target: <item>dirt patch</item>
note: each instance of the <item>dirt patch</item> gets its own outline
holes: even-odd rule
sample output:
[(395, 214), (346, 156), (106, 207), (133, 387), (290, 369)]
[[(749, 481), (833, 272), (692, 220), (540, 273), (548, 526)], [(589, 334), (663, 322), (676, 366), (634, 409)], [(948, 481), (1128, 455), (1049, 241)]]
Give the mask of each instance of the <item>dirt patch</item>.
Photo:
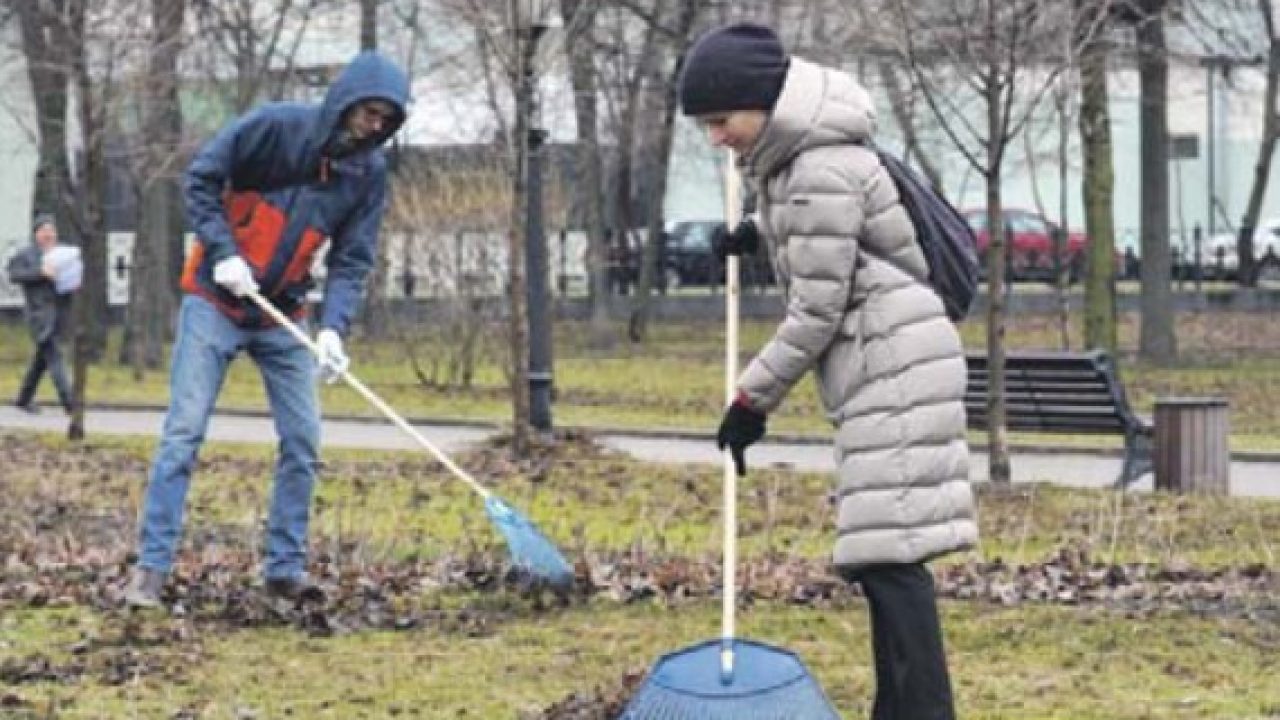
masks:
[(519, 714), (519, 720), (614, 720), (619, 717), (643, 682), (646, 674), (646, 670), (636, 670), (627, 673), (615, 683), (607, 687), (600, 687), (587, 692), (575, 692), (554, 703), (540, 712)]
[[(721, 578), (719, 557), (656, 553), (638, 546), (623, 551), (580, 547), (572, 555), (577, 577), (571, 590), (558, 593), (514, 572), (502, 547), (457, 548), (429, 561), (416, 558), (367, 562), (348, 552), (335, 557), (333, 538), (315, 537), (309, 571), (325, 590), (323, 600), (294, 603), (266, 597), (257, 578), (258, 556), (242, 527), (207, 525), (191, 528), (200, 551), (184, 554), (165, 588), (163, 621), (143, 620), (120, 608), (120, 591), (132, 560), (135, 521), (122, 498), (129, 486), (119, 478), (142, 476), (146, 464), (128, 452), (109, 448), (51, 447), (31, 437), (0, 437), (0, 477), (39, 476), (0, 509), (0, 557), (4, 558), (0, 608), (87, 607), (102, 615), (102, 630), (67, 647), (5, 660), (0, 667), (0, 685), (16, 686), (44, 682), (68, 683), (87, 675), (109, 684), (144, 675), (180, 679), (184, 663), (157, 667), (144, 651), (148, 645), (177, 645), (197, 667), (202, 635), (212, 632), (279, 625), (318, 637), (376, 630), (407, 631), (422, 629), (471, 637), (494, 636), (508, 622), (588, 602), (685, 604), (718, 598)], [(1208, 569), (1181, 563), (1107, 563), (1096, 559), (1087, 543), (1069, 539), (1037, 562), (1010, 564), (999, 560), (934, 566), (941, 598), (997, 605), (1040, 603), (1095, 606), (1134, 617), (1174, 612), (1275, 623), (1280, 617), (1280, 575), (1262, 563)], [(821, 561), (781, 553), (745, 558), (738, 570), (741, 603), (776, 603), (820, 607), (855, 602), (860, 592)], [(574, 467), (584, 486), (604, 485), (616, 479), (618, 456), (595, 445), (588, 436), (567, 435), (554, 445), (538, 447), (526, 461), (513, 462), (502, 439), (464, 459), (484, 475), (537, 483), (555, 468)], [(568, 696), (536, 718), (610, 718), (636, 687), (641, 670), (611, 686)], [(430, 461), (393, 459), (339, 462), (341, 472), (357, 478), (420, 472)], [(265, 459), (214, 457), (208, 465), (224, 472), (269, 472)]]

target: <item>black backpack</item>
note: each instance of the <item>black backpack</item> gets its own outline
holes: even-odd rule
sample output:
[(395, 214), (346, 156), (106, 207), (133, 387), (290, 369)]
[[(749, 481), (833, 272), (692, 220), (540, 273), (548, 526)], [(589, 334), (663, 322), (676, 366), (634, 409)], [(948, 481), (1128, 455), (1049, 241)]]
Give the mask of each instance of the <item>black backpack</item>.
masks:
[(918, 242), (926, 258), (929, 270), (928, 280), (942, 300), (949, 318), (958, 322), (966, 316), (977, 293), (979, 278), (979, 263), (976, 239), (969, 225), (946, 199), (912, 169), (893, 155), (876, 149), (878, 156), (896, 185), (901, 201), (914, 226)]

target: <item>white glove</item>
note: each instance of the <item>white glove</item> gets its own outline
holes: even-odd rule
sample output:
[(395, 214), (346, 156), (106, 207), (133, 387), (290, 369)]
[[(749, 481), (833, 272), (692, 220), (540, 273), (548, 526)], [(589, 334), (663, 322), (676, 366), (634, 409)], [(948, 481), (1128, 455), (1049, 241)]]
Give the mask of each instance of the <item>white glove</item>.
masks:
[(351, 361), (344, 351), (342, 339), (336, 331), (327, 328), (320, 331), (317, 335), (316, 340), (320, 377), (327, 383), (332, 383), (339, 379), (348, 369)]
[(243, 297), (252, 292), (257, 292), (259, 288), (253, 276), (253, 271), (240, 255), (233, 255), (216, 263), (213, 269), (213, 276), (216, 283), (238, 297)]

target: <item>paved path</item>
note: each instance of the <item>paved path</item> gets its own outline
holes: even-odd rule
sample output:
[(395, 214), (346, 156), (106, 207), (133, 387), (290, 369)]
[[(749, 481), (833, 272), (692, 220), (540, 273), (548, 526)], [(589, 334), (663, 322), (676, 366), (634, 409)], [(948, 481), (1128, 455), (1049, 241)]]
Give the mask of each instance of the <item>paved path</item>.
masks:
[[(1079, 487), (1109, 487), (1119, 475), (1123, 459), (1119, 454), (1079, 451), (1070, 452), (1016, 451), (1011, 459), (1014, 483), (1048, 482)], [(696, 441), (609, 434), (601, 437), (604, 443), (650, 461), (718, 464), (720, 456), (709, 439)], [(763, 443), (748, 449), (748, 465), (789, 467), (808, 471), (831, 471), (834, 467), (834, 456), (829, 446), (816, 444), (778, 444)], [(1233, 496), (1280, 497), (1280, 461), (1237, 461), (1232, 462), (1230, 482)], [(971, 475), (974, 482), (988, 481), (988, 462), (986, 453), (976, 449), (972, 454)], [(1151, 490), (1154, 479), (1149, 473), (1131, 487), (1140, 490)]]
[[(325, 420), (322, 429), (322, 443), (330, 447), (378, 449), (414, 449), (420, 446), (388, 421)], [(90, 434), (145, 435), (159, 435), (163, 422), (163, 413), (155, 410), (140, 410), (90, 409), (86, 414), (86, 432)], [(218, 413), (212, 419), (207, 434), (209, 440), (227, 442), (276, 443), (276, 436), (272, 419), (258, 415)], [(414, 426), (431, 442), (447, 452), (481, 441), (493, 432), (492, 428), (480, 426), (418, 424)], [(7, 404), (0, 408), (0, 428), (27, 429), (62, 432), (66, 429), (67, 419), (59, 409), (45, 407), (40, 414), (31, 415)]]
[[(1107, 487), (1118, 477), (1122, 458), (1116, 454), (1084, 451), (1056, 452), (1019, 450), (1012, 457), (1014, 483), (1047, 482), (1080, 487)], [(722, 458), (709, 437), (596, 430), (596, 437), (605, 445), (649, 462), (719, 464)], [(325, 419), (322, 438), (327, 447), (403, 450), (419, 449), (417, 443), (389, 423), (378, 420)], [(752, 465), (788, 467), (808, 471), (826, 471), (833, 468), (833, 455), (828, 445), (817, 442), (763, 442), (747, 451)], [(91, 409), (86, 416), (87, 431), (91, 434), (157, 435), (164, 415), (156, 410)], [(1280, 459), (1255, 460), (1233, 459), (1231, 471), (1232, 495), (1280, 498)], [(276, 442), (271, 419), (257, 415), (219, 414), (212, 419), (208, 434), (210, 440), (236, 442)], [(484, 440), (496, 431), (493, 427), (480, 424), (413, 423), (426, 438), (448, 453)], [(0, 406), (0, 428), (63, 432), (67, 422), (62, 413), (47, 407), (40, 415), (30, 415), (9, 405)], [(987, 481), (986, 454), (976, 451), (971, 465), (974, 482)], [(1149, 474), (1134, 485), (1138, 489), (1151, 489), (1153, 480)]]

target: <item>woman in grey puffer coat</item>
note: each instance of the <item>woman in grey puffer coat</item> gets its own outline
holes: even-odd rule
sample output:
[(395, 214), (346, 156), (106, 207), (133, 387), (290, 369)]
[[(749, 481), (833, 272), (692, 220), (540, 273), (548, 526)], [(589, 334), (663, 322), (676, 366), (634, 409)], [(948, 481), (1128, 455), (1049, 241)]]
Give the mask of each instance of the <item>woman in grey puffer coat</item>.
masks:
[(836, 430), (838, 512), (834, 563), (845, 576), (860, 583), (869, 601), (877, 679), (873, 719), (953, 718), (952, 699), (931, 574), (924, 561), (974, 545), (978, 536), (970, 485), (963, 399), (967, 372), (960, 337), (927, 279), (927, 265), (893, 181), (869, 144), (874, 128), (874, 109), (868, 93), (851, 76), (785, 55), (775, 34), (767, 28), (743, 23), (714, 30), (700, 38), (686, 58), (680, 91), (684, 114), (698, 117), (713, 144), (736, 149), (745, 178), (757, 193), (758, 214), (722, 237), (725, 253), (749, 250), (762, 235), (769, 243), (786, 299), (786, 316), (772, 338), (739, 376), (737, 400), (728, 407), (717, 436), (745, 471), (744, 449), (764, 435), (765, 418), (808, 371), (815, 372), (824, 409)]

